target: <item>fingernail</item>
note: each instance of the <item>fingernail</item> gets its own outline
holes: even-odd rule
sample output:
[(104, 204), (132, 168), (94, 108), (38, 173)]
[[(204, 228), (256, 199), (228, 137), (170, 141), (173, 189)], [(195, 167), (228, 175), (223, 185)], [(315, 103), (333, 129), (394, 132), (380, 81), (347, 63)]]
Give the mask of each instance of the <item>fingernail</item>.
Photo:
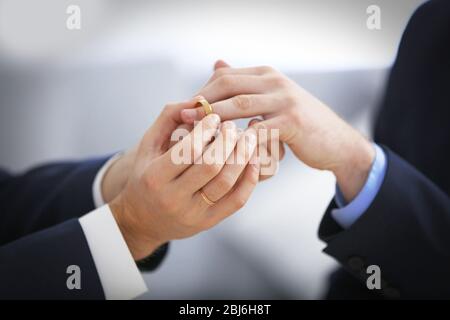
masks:
[(197, 111), (194, 109), (183, 109), (182, 112), (182, 116), (185, 121), (192, 121), (196, 120)]
[(222, 126), (226, 129), (235, 129), (236, 127), (235, 123), (232, 121), (227, 121), (223, 122)]
[(253, 126), (258, 123), (262, 121), (257, 119), (253, 119), (249, 122), (248, 126), (250, 127)]
[(220, 122), (220, 117), (216, 114), (211, 114), (207, 116), (210, 117), (213, 122), (218, 125)]
[(263, 122), (259, 121), (256, 122), (251, 126), (253, 129), (258, 131), (261, 130), (265, 129), (265, 126)]

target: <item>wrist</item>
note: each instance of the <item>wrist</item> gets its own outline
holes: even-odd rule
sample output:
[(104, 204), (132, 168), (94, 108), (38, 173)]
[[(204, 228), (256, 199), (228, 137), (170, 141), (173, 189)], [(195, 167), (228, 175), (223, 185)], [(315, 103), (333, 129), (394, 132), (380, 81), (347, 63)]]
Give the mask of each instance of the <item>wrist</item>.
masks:
[(164, 241), (160, 241), (147, 237), (144, 232), (140, 230), (139, 223), (135, 221), (133, 212), (129, 205), (120, 196), (115, 199), (109, 205), (114, 218), (129, 249), (135, 261), (137, 261), (147, 257), (162, 245), (164, 244)]
[(126, 153), (119, 156), (110, 166), (105, 173), (105, 174), (101, 183), (101, 190), (103, 201), (106, 203), (108, 203), (118, 196), (125, 186), (128, 181), (129, 173), (132, 167), (134, 159), (134, 150)]
[(359, 193), (364, 186), (366, 182), (375, 158), (375, 151), (372, 143), (358, 133), (356, 138), (345, 148), (341, 151), (344, 156), (339, 165), (332, 170), (336, 178), (337, 183), (346, 202), (351, 202)]

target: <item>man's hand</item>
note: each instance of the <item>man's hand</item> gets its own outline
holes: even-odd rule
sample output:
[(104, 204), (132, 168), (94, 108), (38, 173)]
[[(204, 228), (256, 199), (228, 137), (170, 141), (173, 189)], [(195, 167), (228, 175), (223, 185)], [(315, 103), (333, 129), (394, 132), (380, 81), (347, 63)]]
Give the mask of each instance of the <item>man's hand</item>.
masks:
[[(283, 159), (285, 155), (285, 149), (284, 144), (277, 141), (273, 144), (269, 142), (270, 137), (267, 137), (266, 141), (261, 141), (261, 139), (258, 139), (259, 142), (257, 150), (257, 154), (259, 155), (261, 168), (260, 171), (259, 181), (263, 181), (269, 179), (275, 175), (278, 169), (280, 163)], [(231, 68), (228, 64), (221, 60), (220, 60), (215, 63), (214, 68), (215, 72), (216, 71), (223, 68)], [(260, 119), (253, 119), (249, 121), (249, 126), (253, 126), (260, 122)], [(206, 87), (211, 81), (211, 80), (204, 86)], [(201, 114), (196, 117), (200, 118), (202, 116)], [(276, 148), (275, 150), (272, 150), (272, 146)], [(187, 123), (191, 123), (189, 120)], [(188, 125), (185, 121), (185, 125)], [(202, 92), (204, 88), (200, 91)]]
[[(253, 125), (258, 129), (279, 129), (280, 140), (288, 145), (299, 159), (313, 168), (332, 171), (335, 175), (346, 200), (351, 201), (359, 192), (366, 180), (374, 158), (375, 152), (370, 142), (339, 117), (329, 108), (294, 82), (277, 71), (269, 67), (259, 67), (238, 69), (225, 67), (224, 62), (219, 62), (215, 72), (203, 89), (199, 93), (212, 103), (213, 110), (225, 120), (263, 116), (264, 120)], [(181, 117), (185, 123), (190, 123), (204, 116), (202, 108), (182, 110)]]
[[(119, 157), (108, 169), (104, 176), (101, 186), (102, 197), (103, 197), (105, 203), (108, 203), (115, 199), (124, 188), (127, 183), (137, 152), (138, 146), (136, 146), (129, 150)], [(272, 152), (270, 143), (265, 143), (258, 146), (258, 155), (266, 155), (260, 164), (261, 168), (260, 171), (264, 171), (265, 173), (259, 175), (259, 182), (270, 178), (275, 175), (277, 169), (280, 161), (285, 157), (285, 149), (282, 143), (279, 144), (277, 152)], [(184, 129), (190, 131), (193, 129), (193, 122), (189, 120), (189, 124), (184, 123), (178, 124), (177, 129)], [(222, 68), (229, 68), (229, 65), (222, 61), (218, 61), (214, 66), (215, 70)], [(249, 124), (252, 125), (261, 121), (258, 119), (252, 119)], [(171, 141), (168, 147), (172, 147), (175, 143)], [(198, 118), (199, 121), (204, 116)]]
[[(171, 240), (188, 237), (212, 227), (239, 209), (245, 204), (258, 181), (259, 161), (255, 158), (256, 132), (251, 128), (239, 137), (235, 125), (228, 121), (220, 124), (220, 117), (214, 114), (203, 118), (192, 131), (171, 147), (170, 138), (174, 130), (181, 124), (180, 110), (195, 107), (196, 99), (182, 104), (168, 105), (153, 125), (145, 134), (135, 154), (133, 163), (125, 186), (118, 196), (110, 203), (111, 210), (135, 260), (143, 259), (161, 245)], [(176, 164), (173, 160), (173, 150), (190, 150), (191, 158), (189, 163)], [(211, 163), (193, 164), (210, 152), (215, 149), (215, 159), (220, 159)], [(230, 157), (239, 156), (243, 161), (230, 163), (226, 162)], [(202, 196), (201, 191), (215, 204), (208, 204)]]

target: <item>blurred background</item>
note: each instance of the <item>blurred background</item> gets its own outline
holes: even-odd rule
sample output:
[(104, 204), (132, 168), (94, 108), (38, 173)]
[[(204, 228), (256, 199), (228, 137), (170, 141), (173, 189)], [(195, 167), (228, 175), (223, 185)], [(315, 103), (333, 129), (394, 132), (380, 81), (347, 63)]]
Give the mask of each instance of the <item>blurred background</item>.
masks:
[[(270, 65), (289, 75), (302, 86), (315, 94), (361, 131), (370, 137), (373, 116), (382, 97), (387, 75), (394, 60), (401, 35), (409, 18), (423, 0), (374, 1), (358, 0), (256, 0), (236, 1), (177, 0), (155, 1), (133, 0), (0, 0), (0, 166), (18, 172), (44, 162), (107, 155), (134, 145), (154, 120), (167, 102), (184, 100), (194, 95), (210, 76), (214, 62), (220, 58), (235, 66)], [(150, 290), (141, 299), (211, 299), (215, 298), (252, 299), (278, 298), (319, 299), (326, 289), (328, 274), (337, 266), (334, 261), (321, 252), (324, 246), (317, 238), (318, 223), (334, 192), (334, 180), (331, 174), (307, 168), (288, 153), (276, 177), (259, 185), (247, 206), (215, 229), (186, 240), (173, 242), (170, 253), (162, 267), (154, 273), (145, 275)], [(78, 5), (81, 10), (81, 30), (69, 30), (66, 26), (68, 5)], [(381, 8), (381, 30), (369, 30), (366, 25), (368, 6), (374, 4)]]

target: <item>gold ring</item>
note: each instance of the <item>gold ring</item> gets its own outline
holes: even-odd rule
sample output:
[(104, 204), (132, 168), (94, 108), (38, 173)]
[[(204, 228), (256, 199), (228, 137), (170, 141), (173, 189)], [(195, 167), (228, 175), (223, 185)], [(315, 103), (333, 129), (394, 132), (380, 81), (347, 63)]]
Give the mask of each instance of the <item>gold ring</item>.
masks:
[(206, 203), (210, 206), (214, 205), (215, 203), (215, 202), (209, 199), (203, 191), (203, 190), (198, 191), (200, 192), (200, 194)]
[(213, 109), (209, 102), (206, 99), (202, 98), (197, 102), (197, 106), (201, 106), (200, 105), (203, 107), (205, 114), (205, 115), (209, 115), (209, 114), (213, 113)]

